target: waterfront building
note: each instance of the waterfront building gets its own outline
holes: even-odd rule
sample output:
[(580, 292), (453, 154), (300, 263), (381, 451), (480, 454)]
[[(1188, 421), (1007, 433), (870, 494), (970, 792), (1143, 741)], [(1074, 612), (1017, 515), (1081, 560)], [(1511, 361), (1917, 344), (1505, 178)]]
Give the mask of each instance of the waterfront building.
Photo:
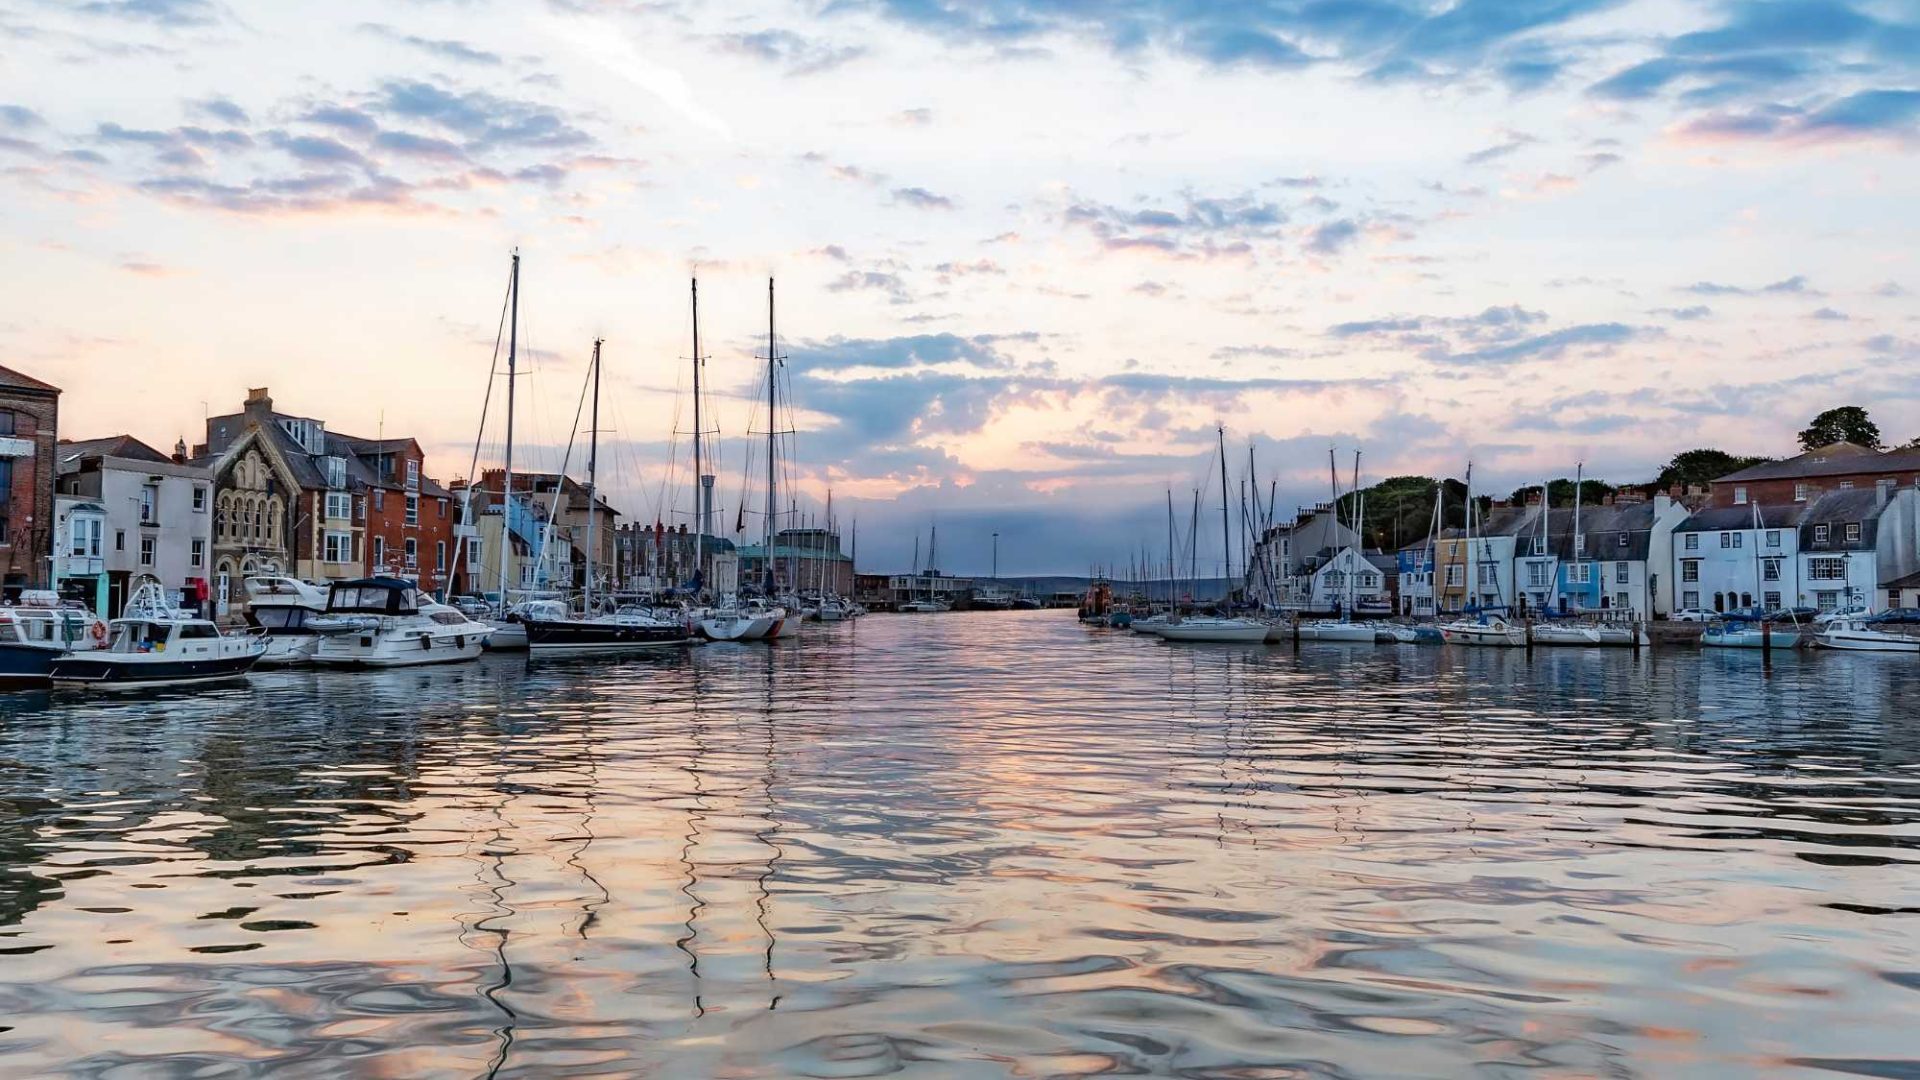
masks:
[(1515, 569), (1522, 537), (1531, 538), (1538, 528), (1539, 505), (1518, 508), (1495, 502), (1487, 511), (1484, 522), (1475, 526), (1470, 548), (1461, 529), (1448, 529), (1436, 543), (1437, 602), (1440, 615), (1458, 613), (1468, 609), (1509, 607), (1519, 611), (1523, 599), (1516, 591)]
[(1359, 533), (1339, 521), (1331, 503), (1298, 510), (1294, 520), (1265, 528), (1253, 546), (1243, 583), (1248, 595), (1283, 608), (1300, 609), (1312, 606), (1315, 576), (1334, 552), (1360, 544)]
[(1346, 545), (1337, 550), (1328, 549), (1317, 553), (1307, 564), (1312, 568), (1304, 575), (1307, 584), (1305, 595), (1306, 610), (1313, 612), (1390, 612), (1394, 610), (1393, 586), (1394, 574), (1385, 571), (1355, 545)]
[[(947, 575), (936, 569), (930, 568), (907, 574), (891, 575), (888, 580), (888, 606), (895, 607), (914, 600), (935, 600), (956, 606), (972, 591), (973, 579)], [(1054, 601), (1047, 606), (1077, 606), (1081, 597), (1080, 592), (1072, 592), (1072, 604), (1061, 603), (1060, 599), (1064, 594), (1056, 594)]]
[(154, 581), (191, 609), (212, 598), (208, 566), (213, 544), (214, 473), (206, 465), (186, 462), (183, 444), (169, 456), (125, 434), (101, 439), (59, 442), (55, 456), (60, 507), (54, 551), (54, 586), (68, 598), (83, 601), (104, 618), (118, 616), (135, 589), (144, 581)]
[(1827, 610), (1856, 606), (1876, 610), (1904, 602), (1907, 578), (1920, 571), (1920, 492), (1899, 485), (1896, 477), (1883, 477), (1871, 487), (1830, 491), (1810, 503), (1705, 508), (1686, 519), (1674, 532), (1674, 557), (1679, 606), (1725, 611), (1751, 608), (1810, 607)]
[[(829, 593), (843, 597), (851, 596), (854, 590), (853, 560), (841, 550), (838, 530), (821, 528), (782, 529), (775, 535), (772, 564), (773, 591), (776, 595), (794, 592), (806, 594)], [(762, 589), (767, 578), (767, 551), (764, 544), (742, 546), (739, 551), (741, 577), (744, 581)]]
[(1424, 538), (1398, 551), (1395, 556), (1395, 572), (1398, 582), (1396, 595), (1395, 610), (1402, 617), (1426, 619), (1436, 615), (1434, 582), (1436, 571), (1435, 549), (1429, 540)]
[[(448, 493), (424, 477), (424, 461), (411, 439), (363, 439), (328, 431), (323, 420), (277, 412), (268, 388), (250, 388), (241, 412), (207, 419), (207, 441), (196, 449), (195, 462), (212, 470), (214, 481), (212, 584), (217, 612), (224, 613), (244, 603), (243, 579), (260, 574), (288, 573), (312, 581), (345, 580), (388, 571), (421, 581), (442, 579), (424, 553), (437, 554), (437, 543), (453, 540), (453, 508), (431, 505), (423, 511), (419, 501), (445, 498)], [(414, 566), (405, 566), (409, 540), (414, 552)], [(373, 521), (368, 518), (374, 502), (380, 505)], [(407, 485), (410, 461), (415, 485)]]
[[(513, 545), (509, 552), (509, 587), (532, 589), (584, 589), (590, 544), (595, 592), (611, 592), (617, 571), (618, 514), (603, 497), (590, 497), (586, 486), (571, 477), (549, 472), (514, 472), (513, 481), (515, 511), (511, 518)], [(501, 521), (500, 495), (505, 485), (504, 469), (485, 469), (475, 493), (475, 516), (481, 531), (482, 551), (500, 551)], [(483, 592), (496, 588), (497, 568), (487, 563), (488, 569), (473, 575), (476, 588)], [(469, 565), (479, 567), (485, 560), (473, 559)]]
[[(737, 590), (738, 560), (732, 541), (711, 535), (700, 538), (686, 524), (669, 528), (658, 522), (647, 526), (631, 523), (616, 527), (614, 539), (616, 554), (616, 588), (652, 593), (691, 588), (696, 576), (695, 559), (700, 558), (699, 580), (703, 589), (717, 595)], [(716, 573), (716, 559), (730, 569), (732, 577), (723, 586)]]
[(1553, 509), (1549, 531), (1559, 562), (1552, 605), (1564, 611), (1594, 611), (1624, 613), (1624, 618), (1649, 619), (1672, 611), (1671, 553), (1674, 529), (1690, 515), (1686, 507), (1668, 495), (1659, 493), (1649, 501), (1634, 495), (1607, 496), (1599, 505), (1581, 507), (1578, 535), (1574, 533), (1572, 508)]
[(0, 366), (0, 597), (17, 602), (23, 589), (43, 587), (50, 582), (55, 518), (55, 445), (58, 433), (59, 388), (23, 373)]
[(1846, 442), (1839, 442), (1778, 461), (1762, 463), (1721, 477), (1711, 482), (1710, 504), (1715, 507), (1809, 504), (1829, 492), (1873, 489), (1883, 481), (1891, 481), (1894, 487), (1920, 489), (1920, 447), (1884, 452)]

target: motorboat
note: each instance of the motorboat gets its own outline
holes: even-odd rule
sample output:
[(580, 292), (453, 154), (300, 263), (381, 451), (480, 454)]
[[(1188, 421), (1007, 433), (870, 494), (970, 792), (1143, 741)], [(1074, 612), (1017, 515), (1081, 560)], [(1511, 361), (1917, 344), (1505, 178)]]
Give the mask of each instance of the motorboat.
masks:
[(859, 612), (853, 604), (841, 597), (828, 595), (821, 600), (811, 617), (820, 622), (835, 622), (848, 621), (858, 617)]
[(1169, 615), (1163, 612), (1140, 618), (1133, 619), (1128, 627), (1132, 632), (1145, 635), (1158, 635), (1171, 621)]
[(1460, 619), (1443, 625), (1439, 628), (1445, 643), (1469, 646), (1522, 647), (1527, 643), (1525, 626), (1510, 622), (1504, 616), (1495, 614)]
[(1320, 641), (1362, 643), (1374, 643), (1377, 636), (1374, 624), (1347, 620), (1320, 619), (1303, 621), (1298, 624), (1298, 637), (1304, 641)]
[(243, 584), (249, 601), (244, 617), (248, 625), (265, 637), (269, 647), (259, 662), (263, 665), (290, 665), (311, 663), (323, 635), (348, 632), (355, 628), (355, 621), (326, 616), (327, 595), (322, 586), (289, 577), (263, 576), (247, 578)]
[(375, 577), (334, 583), (329, 593), (326, 615), (352, 621), (354, 627), (348, 632), (323, 636), (313, 658), (318, 665), (340, 667), (397, 667), (475, 660), (496, 631), (491, 625), (471, 619), (455, 607), (431, 602), (412, 582), (397, 578)]
[(157, 583), (148, 582), (136, 590), (121, 618), (111, 621), (109, 642), (105, 647), (65, 653), (50, 662), (49, 676), (54, 687), (105, 690), (130, 690), (242, 680), (268, 650), (265, 636), (259, 633), (225, 634), (211, 621), (170, 605)]
[(1015, 610), (1041, 610), (1044, 606), (1038, 598), (1027, 596), (1018, 596), (1012, 602), (1011, 607)]
[(974, 592), (969, 601), (970, 609), (1002, 611), (1012, 609), (1015, 601), (1013, 595), (1005, 589), (997, 586), (987, 586)]
[(1168, 623), (1158, 630), (1159, 637), (1171, 642), (1206, 642), (1259, 644), (1266, 641), (1269, 628), (1266, 623), (1254, 619), (1201, 616)]
[(1901, 653), (1920, 653), (1920, 609), (1892, 609), (1877, 615), (1853, 614), (1827, 622), (1815, 631), (1814, 643), (1820, 647), (1840, 650)]
[(902, 613), (942, 613), (952, 611), (951, 605), (943, 601), (931, 598), (924, 598), (904, 602), (896, 606), (896, 611)]
[(30, 591), (23, 593), (19, 604), (0, 607), (0, 685), (43, 685), (49, 680), (52, 661), (65, 654), (103, 648), (110, 639), (110, 626), (84, 608), (62, 603), (53, 592)]
[(591, 617), (573, 615), (560, 619), (529, 617), (523, 623), (532, 655), (571, 655), (641, 651), (654, 648), (684, 646), (695, 642), (694, 630), (690, 619), (677, 612), (663, 612), (640, 605), (623, 605), (611, 614)]

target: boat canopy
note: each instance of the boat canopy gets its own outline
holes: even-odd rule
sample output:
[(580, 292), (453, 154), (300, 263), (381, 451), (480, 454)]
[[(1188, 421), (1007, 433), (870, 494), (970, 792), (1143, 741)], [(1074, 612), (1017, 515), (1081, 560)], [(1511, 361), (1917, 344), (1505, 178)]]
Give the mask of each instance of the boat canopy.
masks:
[(413, 614), (419, 609), (419, 593), (414, 583), (403, 579), (386, 577), (375, 577), (363, 579), (336, 582), (332, 585), (327, 604), (327, 612), (386, 614)]

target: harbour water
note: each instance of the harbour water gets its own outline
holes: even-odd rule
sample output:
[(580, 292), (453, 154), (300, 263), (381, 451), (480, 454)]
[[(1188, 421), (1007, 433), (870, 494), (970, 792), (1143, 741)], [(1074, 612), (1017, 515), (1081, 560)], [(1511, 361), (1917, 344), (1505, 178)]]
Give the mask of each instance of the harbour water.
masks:
[(722, 645), (618, 663), (537, 663), (518, 657), (385, 673), (261, 672), (243, 689), (105, 700), (20, 693), (0, 700), (0, 1076), (941, 1076), (1920, 1075), (1920, 664), (1874, 655), (1760, 655), (1350, 646), (1181, 646), (1078, 626), (1070, 612), (874, 616), (773, 645)]

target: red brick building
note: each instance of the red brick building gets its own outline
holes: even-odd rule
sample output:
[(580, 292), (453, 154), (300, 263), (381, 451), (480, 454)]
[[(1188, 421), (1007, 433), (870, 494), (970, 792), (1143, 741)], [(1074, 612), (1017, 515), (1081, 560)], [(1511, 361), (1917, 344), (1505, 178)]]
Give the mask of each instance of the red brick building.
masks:
[(424, 452), (412, 438), (371, 440), (338, 435), (341, 444), (366, 467), (364, 555), (367, 572), (415, 578), (424, 590), (437, 593), (451, 580), (456, 514), (450, 492), (425, 474)]
[(24, 588), (43, 587), (49, 582), (51, 568), (59, 388), (26, 375), (0, 366), (0, 582), (7, 600), (15, 600)]
[(1769, 506), (1816, 502), (1822, 494), (1846, 490), (1873, 490), (1882, 479), (1892, 479), (1895, 488), (1920, 487), (1920, 450), (1911, 449), (1883, 452), (1842, 441), (1780, 461), (1762, 463), (1712, 481), (1710, 503), (1714, 507), (1745, 506), (1754, 503)]

